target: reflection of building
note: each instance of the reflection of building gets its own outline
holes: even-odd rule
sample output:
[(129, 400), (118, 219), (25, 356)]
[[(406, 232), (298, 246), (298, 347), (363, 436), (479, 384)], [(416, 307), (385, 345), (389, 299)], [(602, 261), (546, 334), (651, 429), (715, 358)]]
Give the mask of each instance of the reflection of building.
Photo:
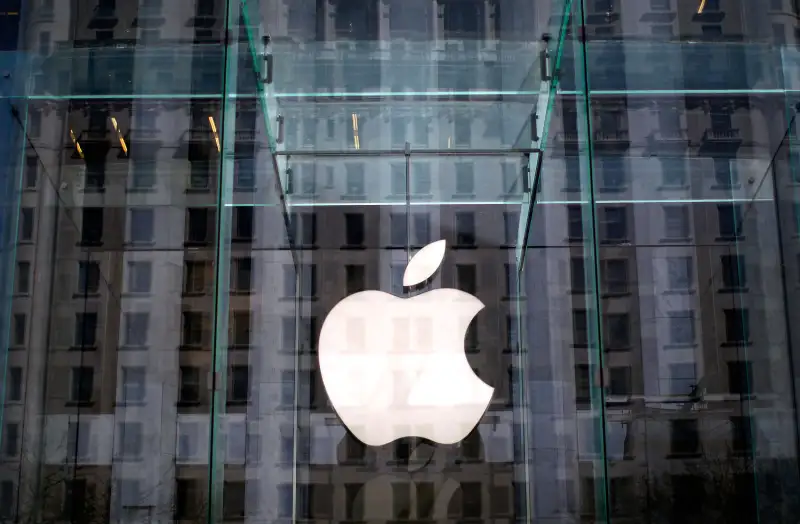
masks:
[[(378, 473), (402, 475), (412, 466), (407, 442), (364, 451), (337, 422), (315, 372), (314, 344), (324, 316), (340, 298), (366, 287), (398, 291), (408, 246), (446, 237), (452, 249), (435, 284), (472, 291), (487, 304), (467, 342), (469, 362), (496, 388), (495, 402), (479, 427), (462, 445), (439, 456), (462, 488), (447, 510), (450, 519), (478, 516), (500, 522), (522, 516), (528, 495), (538, 521), (599, 512), (591, 479), (603, 457), (592, 410), (589, 352), (596, 349), (588, 274), (594, 262), (585, 242), (587, 183), (577, 153), (587, 137), (579, 123), (580, 104), (564, 93), (556, 105), (525, 271), (526, 293), (516, 298), (513, 274), (523, 178), (519, 153), (451, 157), (411, 154), (407, 188), (405, 157), (358, 157), (358, 149), (509, 149), (530, 117), (531, 99), (515, 93), (526, 81), (542, 12), (517, 1), (326, 3), (319, 10), (274, 2), (262, 6), (283, 84), (315, 91), (319, 97), (283, 97), (280, 149), (348, 151), (352, 156), (293, 155), (287, 179), (294, 249), (283, 235), (260, 104), (253, 98), (238, 99), (232, 120), (222, 99), (224, 2), (99, 2), (71, 11), (67, 4), (42, 2), (30, 13), (26, 47), (43, 56), (29, 112), (3, 422), (4, 470), (0, 479), (0, 508), (11, 508), (17, 492), (24, 512), (35, 504), (26, 489), (40, 471), (58, 487), (41, 506), (73, 521), (111, 494), (112, 520), (197, 519), (207, 512), (209, 479), (222, 489), (222, 512), (229, 518), (287, 519), (358, 520), (358, 493)], [(586, 2), (593, 78), (605, 93), (592, 98), (595, 196), (604, 355), (605, 447), (612, 512), (637, 522), (643, 479), (677, 474), (675, 497), (696, 491), (691, 466), (730, 452), (741, 462), (756, 454), (763, 472), (773, 459), (794, 459), (792, 419), (782, 294), (796, 264), (791, 252), (780, 275), (771, 176), (764, 177), (784, 132), (784, 100), (726, 93), (638, 95), (620, 92), (653, 75), (651, 57), (664, 52), (670, 78), (689, 82), (708, 77), (705, 50), (670, 58), (667, 43), (623, 50), (614, 37), (646, 34), (663, 43), (675, 34), (708, 41), (726, 82), (748, 81), (757, 58), (717, 44), (742, 32), (751, 7), (687, 7), (653, 1), (623, 12), (614, 2)], [(391, 517), (422, 518), (444, 474), (390, 488)], [(527, 414), (513, 400), (518, 306), (524, 319)], [(227, 136), (236, 138), (230, 162), (232, 205), (219, 207), (217, 175)], [(779, 11), (773, 1), (752, 40), (767, 41)], [(351, 94), (389, 89), (404, 95), (385, 102)], [(741, 500), (753, 499), (752, 477), (736, 477)], [(567, 92), (576, 63), (568, 52), (561, 65)], [(252, 94), (248, 72), (224, 85)], [(531, 470), (527, 487), (519, 470), (526, 442)], [(225, 325), (227, 335), (215, 354), (214, 325)], [(785, 169), (778, 168), (778, 191), (788, 191)], [(212, 413), (212, 384), (225, 391)], [(435, 86), (439, 98), (414, 96)], [(236, 129), (226, 136), (223, 123), (234, 120)], [(502, 101), (485, 92), (504, 91)], [(530, 425), (523, 440), (523, 414)]]

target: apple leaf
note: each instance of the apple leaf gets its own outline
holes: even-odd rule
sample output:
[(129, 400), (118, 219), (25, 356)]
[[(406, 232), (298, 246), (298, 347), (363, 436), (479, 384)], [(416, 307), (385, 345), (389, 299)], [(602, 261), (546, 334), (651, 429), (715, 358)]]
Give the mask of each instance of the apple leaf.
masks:
[(407, 287), (416, 285), (428, 279), (433, 275), (440, 265), (445, 255), (446, 240), (440, 240), (426, 245), (411, 258), (404, 273), (403, 282), (403, 286)]

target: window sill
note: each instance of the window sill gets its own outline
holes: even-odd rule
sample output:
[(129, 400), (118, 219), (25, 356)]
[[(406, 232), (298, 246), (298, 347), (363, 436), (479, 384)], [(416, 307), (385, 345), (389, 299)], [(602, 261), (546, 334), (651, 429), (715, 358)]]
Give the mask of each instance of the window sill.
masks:
[(81, 193), (88, 194), (103, 194), (107, 191), (105, 187), (100, 187), (98, 188), (85, 188), (80, 190)]
[(208, 349), (207, 346), (199, 345), (188, 345), (184, 344), (179, 346), (179, 351), (184, 352), (202, 351), (206, 351)]
[(726, 235), (724, 236), (719, 236), (715, 238), (715, 241), (720, 242), (727, 242), (742, 241), (747, 240), (745, 236)]
[(683, 244), (692, 242), (692, 237), (665, 237), (658, 241), (661, 244)]
[(248, 351), (253, 347), (249, 344), (233, 344), (228, 346), (228, 350), (231, 351)]
[(340, 249), (345, 250), (365, 250), (366, 248), (367, 247), (362, 244), (359, 245), (355, 244), (343, 244)]
[(114, 403), (114, 407), (143, 407), (148, 404), (143, 400), (139, 400), (135, 401), (132, 400), (126, 401), (122, 400), (124, 401), (119, 401)]
[(749, 288), (747, 287), (722, 287), (724, 288), (720, 288), (718, 292), (722, 294), (746, 293), (749, 292)]
[(99, 240), (95, 241), (80, 241), (76, 243), (77, 248), (78, 247), (102, 247), (105, 241)]
[(726, 341), (721, 344), (722, 349), (723, 348), (740, 347), (748, 347), (752, 345), (752, 341)]
[(137, 351), (147, 351), (150, 347), (147, 345), (135, 345), (126, 344), (118, 346), (118, 351), (130, 352)]
[[(99, 298), (100, 294), (98, 291), (86, 292), (79, 292), (75, 291), (72, 296), (73, 299), (92, 298)], [(17, 295), (29, 295), (26, 293), (24, 294), (14, 294)]]
[(184, 247), (209, 247), (211, 243), (211, 240), (186, 240), (188, 241), (184, 241)]
[(454, 244), (451, 249), (477, 249), (478, 246), (473, 243), (471, 244)]
[(175, 404), (179, 407), (197, 407), (201, 406), (201, 401), (199, 400), (180, 400)]
[(616, 292), (605, 292), (601, 294), (601, 298), (620, 298), (627, 297), (631, 295), (631, 291), (620, 291)]
[(182, 294), (183, 297), (200, 297), (208, 295), (208, 291), (184, 291)]
[(89, 407), (94, 406), (94, 401), (89, 400), (91, 401), (69, 401), (65, 402), (65, 406), (68, 407)]
[(691, 349), (695, 348), (699, 345), (695, 342), (690, 342), (688, 343), (671, 343), (663, 345), (663, 349), (668, 350)]
[(69, 347), (69, 351), (79, 352), (80, 351), (95, 351), (97, 350), (97, 346), (93, 344), (91, 345), (83, 345), (85, 346), (77, 345), (72, 345)]
[(253, 290), (251, 289), (235, 289), (230, 291), (230, 295), (235, 296), (249, 296), (253, 294)]
[(364, 201), (367, 197), (365, 193), (348, 193), (341, 196), (339, 200), (346, 201)]
[(244, 237), (235, 237), (231, 239), (231, 243), (240, 244), (248, 244), (253, 243), (255, 239), (251, 237), (250, 238)]
[(681, 459), (698, 458), (702, 458), (702, 453), (698, 452), (685, 452), (687, 453), (679, 452), (675, 452), (671, 453), (668, 453), (666, 456), (667, 459)]
[(210, 187), (204, 188), (191, 188), (191, 187), (185, 189), (185, 193), (188, 194), (206, 194), (211, 193), (211, 189)]
[(469, 192), (471, 193), (455, 193), (453, 196), (454, 199), (475, 200), (476, 196), (474, 192)]
[(632, 346), (628, 345), (624, 346), (608, 347), (604, 348), (604, 353), (609, 353), (628, 352), (632, 350)]
[(668, 289), (662, 293), (662, 295), (669, 296), (680, 296), (691, 295), (695, 294), (695, 290), (691, 289)]

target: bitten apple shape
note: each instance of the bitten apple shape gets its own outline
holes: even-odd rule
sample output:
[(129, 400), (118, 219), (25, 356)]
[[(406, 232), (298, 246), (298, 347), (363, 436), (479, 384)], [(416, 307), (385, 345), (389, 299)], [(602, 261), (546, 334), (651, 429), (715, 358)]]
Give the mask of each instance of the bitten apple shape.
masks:
[[(471, 321), (484, 307), (483, 302), (470, 294), (454, 289), (437, 289), (405, 299), (375, 290), (356, 293), (340, 301), (327, 316), (322, 327), (318, 347), (320, 370), (324, 386), (335, 411), (354, 436), (367, 445), (380, 446), (403, 437), (418, 436), (442, 444), (452, 444), (463, 440), (477, 424), (491, 401), (494, 389), (475, 375), (466, 358), (464, 340)], [(430, 278), (440, 265), (445, 253), (445, 240), (440, 240), (425, 247), (410, 260), (404, 275), (404, 286), (414, 286)]]

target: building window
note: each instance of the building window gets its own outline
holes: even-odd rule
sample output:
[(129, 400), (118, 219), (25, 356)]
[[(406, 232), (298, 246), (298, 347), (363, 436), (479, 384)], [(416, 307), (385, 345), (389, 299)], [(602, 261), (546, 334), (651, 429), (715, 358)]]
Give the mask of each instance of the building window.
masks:
[(744, 289), (747, 284), (747, 278), (745, 260), (744, 255), (724, 255), (720, 256), (722, 272), (723, 288), (727, 290), (737, 290)]
[(250, 394), (250, 370), (249, 366), (243, 365), (235, 365), (230, 367), (230, 381), (228, 397), (229, 402), (245, 402), (249, 400)]
[(236, 207), (233, 211), (233, 224), (232, 241), (237, 242), (252, 242), (254, 238), (254, 230), (255, 208), (250, 206), (245, 207)]
[(669, 383), (668, 394), (683, 396), (692, 394), (697, 384), (696, 371), (695, 362), (689, 363), (669, 364)]
[(668, 313), (670, 340), (669, 344), (676, 345), (689, 345), (695, 343), (695, 325), (694, 312), (691, 310), (685, 310), (683, 311), (672, 311)]
[(390, 215), (390, 245), (396, 247), (402, 247), (406, 245), (407, 241), (407, 232), (408, 228), (407, 217), (405, 214), (399, 214), (395, 213)]
[(196, 367), (182, 366), (180, 368), (180, 380), (179, 401), (183, 403), (195, 403), (200, 401), (200, 369)]
[(586, 310), (573, 310), (573, 344), (576, 346), (588, 346), (588, 318)]
[(18, 402), (22, 400), (23, 378), (23, 367), (12, 366), (8, 368), (8, 380), (7, 385), (6, 400), (10, 402)]
[(20, 425), (17, 423), (8, 423), (5, 427), (3, 442), (3, 452), (4, 456), (10, 458), (15, 457), (18, 455), (20, 447)]
[(139, 366), (126, 366), (122, 368), (122, 381), (121, 396), (122, 402), (142, 402), (145, 400), (146, 386), (146, 368)]
[(575, 388), (576, 400), (579, 402), (585, 402), (589, 401), (591, 394), (590, 367), (585, 364), (575, 365)]
[(665, 227), (664, 228), (664, 235), (666, 239), (675, 240), (685, 240), (690, 237), (689, 210), (687, 206), (681, 205), (668, 205), (663, 207)]
[(186, 261), (184, 267), (184, 294), (189, 295), (202, 295), (207, 293), (210, 282), (210, 266), (207, 262), (201, 261)]
[(78, 294), (94, 294), (98, 293), (100, 285), (100, 267), (99, 262), (93, 261), (85, 262), (79, 262), (78, 289)]
[(623, 294), (628, 292), (629, 280), (629, 266), (628, 259), (610, 259), (602, 261), (603, 268), (602, 273), (605, 294)]
[(520, 225), (520, 215), (516, 212), (503, 212), (504, 224), (504, 244), (507, 246), (512, 246), (516, 245), (518, 232)]
[(502, 162), (501, 166), (503, 189), (503, 193), (507, 195), (514, 195), (520, 193), (522, 190), (520, 176), (520, 168), (518, 164), (510, 162)]
[(752, 389), (750, 385), (752, 380), (752, 363), (749, 361), (732, 361), (727, 363), (728, 373), (728, 389), (731, 394), (747, 396), (751, 394)]
[(365, 272), (365, 266), (361, 265), (346, 265), (345, 268), (346, 294), (349, 295), (362, 291), (366, 289)]
[(727, 343), (738, 344), (749, 342), (750, 333), (749, 330), (749, 310), (736, 308), (724, 309), (726, 341)]
[(473, 195), (475, 190), (474, 167), (473, 163), (462, 162), (455, 163), (455, 174), (456, 194), (461, 195)]
[(565, 172), (566, 174), (564, 190), (568, 192), (579, 192), (581, 188), (580, 169), (580, 160), (576, 157), (565, 157)]
[(700, 443), (697, 420), (693, 419), (678, 419), (670, 421), (671, 437), (671, 453), (675, 455), (692, 455), (698, 453)]
[(96, 345), (96, 333), (98, 321), (98, 317), (97, 313), (76, 313), (75, 320), (75, 332), (74, 345), (79, 348), (88, 347), (92, 347)]
[(360, 163), (349, 163), (345, 165), (346, 171), (346, 194), (354, 196), (365, 196), (365, 178), (364, 165)]
[(232, 266), (231, 288), (234, 293), (246, 294), (252, 292), (253, 286), (253, 263), (252, 265), (253, 259), (250, 257), (242, 257), (234, 259)]
[(81, 242), (85, 245), (98, 245), (102, 243), (103, 233), (103, 208), (83, 208), (82, 217)]
[(600, 168), (602, 186), (601, 190), (606, 191), (622, 191), (626, 186), (626, 175), (624, 163), (622, 157), (601, 157)]
[(234, 161), (234, 190), (239, 191), (252, 191), (256, 185), (256, 170), (253, 159), (249, 158), (241, 158)]
[(390, 177), (391, 175), (390, 186), (391, 194), (395, 196), (400, 196), (405, 195), (407, 191), (406, 184), (406, 164), (393, 163), (391, 166), (391, 170)]
[(609, 368), (609, 389), (608, 393), (611, 395), (626, 396), (631, 394), (631, 367), (627, 366), (622, 367), (613, 367)]
[(738, 177), (732, 160), (728, 158), (713, 158), (715, 181), (716, 185), (722, 188), (730, 188), (738, 182)]
[(19, 236), (19, 242), (29, 242), (33, 240), (34, 226), (34, 209), (26, 207), (21, 209), (20, 213)]
[(576, 257), (570, 259), (570, 268), (572, 292), (577, 293), (582, 293), (586, 291), (585, 259)]
[(516, 265), (509, 264), (505, 264), (504, 267), (505, 292), (504, 297), (518, 297), (518, 278)]
[(147, 346), (149, 326), (149, 312), (129, 312), (124, 314), (124, 346), (134, 348), (142, 348)]
[(38, 182), (39, 161), (37, 156), (26, 156), (26, 162), (24, 180), (24, 188), (32, 190), (37, 188)]
[(456, 288), (472, 295), (476, 295), (477, 283), (477, 267), (473, 264), (457, 264), (455, 268), (456, 270)]
[(151, 289), (152, 271), (152, 263), (149, 261), (132, 261), (127, 263), (128, 271), (127, 280), (128, 292), (133, 293), (149, 293)]
[(411, 216), (412, 220), (414, 244), (418, 246), (422, 246), (427, 245), (430, 241), (431, 235), (430, 214), (426, 213), (415, 213)]
[(690, 290), (693, 286), (693, 260), (691, 256), (669, 257), (666, 259), (667, 267), (667, 283), (669, 291), (685, 291)]
[(22, 261), (17, 263), (15, 283), (16, 281), (15, 290), (16, 294), (23, 295), (30, 293), (31, 271), (31, 263), (26, 261)]
[(719, 204), (718, 207), (719, 233), (721, 238), (728, 240), (740, 237), (739, 224), (742, 217), (740, 205), (728, 204)]
[(211, 183), (210, 164), (209, 159), (194, 159), (190, 162), (189, 185), (189, 189), (193, 191), (209, 191)]
[(458, 212), (455, 214), (456, 246), (474, 246), (476, 239), (475, 220), (475, 216), (473, 212)]
[(183, 311), (182, 328), (183, 346), (188, 347), (201, 347), (205, 345), (208, 339), (208, 333), (207, 316), (202, 312)]
[(664, 187), (683, 187), (687, 185), (687, 175), (685, 162), (683, 158), (662, 158), (660, 160), (662, 172), (662, 183)]
[(348, 247), (354, 247), (363, 246), (365, 238), (364, 221), (364, 215), (360, 213), (345, 213), (345, 242)]
[(630, 318), (628, 313), (617, 313), (615, 314), (609, 314), (605, 315), (606, 342), (606, 350), (626, 349), (630, 347)]
[(141, 423), (137, 422), (124, 422), (118, 424), (118, 431), (120, 440), (119, 451), (119, 458), (135, 459), (141, 457), (143, 450), (143, 427)]
[(68, 421), (67, 446), (67, 453), (70, 458), (81, 459), (87, 458), (89, 454), (90, 432), (90, 427), (88, 423), (84, 422)]
[(754, 453), (755, 450), (753, 446), (751, 428), (753, 422), (751, 417), (747, 416), (735, 416), (730, 418), (732, 433), (731, 446), (733, 453), (744, 454)]
[(14, 313), (13, 316), (12, 332), (11, 345), (15, 347), (21, 347), (25, 345), (27, 337), (26, 338), (27, 324), (27, 315), (24, 313)]
[(250, 346), (251, 342), (252, 317), (250, 311), (236, 311), (233, 313), (232, 324), (232, 345), (235, 347), (240, 347), (245, 348)]
[(290, 229), (293, 241), (296, 245), (304, 247), (312, 247), (316, 245), (317, 233), (317, 218), (316, 213), (292, 213), (290, 216)]
[(88, 403), (92, 401), (94, 384), (94, 368), (87, 366), (80, 366), (78, 367), (73, 367), (71, 371), (71, 384), (70, 401), (76, 403)]
[(243, 481), (225, 481), (223, 488), (223, 515), (226, 520), (235, 519), (240, 519), (245, 516), (246, 494), (245, 485), (247, 484)]
[(405, 267), (400, 265), (392, 265), (390, 268), (390, 287), (392, 294), (397, 295), (403, 294), (404, 290), (403, 279)]
[(581, 240), (584, 238), (582, 209), (580, 205), (568, 205), (567, 208), (568, 218), (567, 216), (568, 224), (568, 239), (572, 241)]
[(430, 165), (426, 163), (415, 162), (411, 170), (412, 180), (412, 190), (414, 195), (421, 196), (432, 195), (432, 182)]
[(187, 210), (187, 221), (186, 242), (194, 244), (206, 244), (211, 240), (212, 222), (212, 214), (210, 210), (205, 208), (191, 208)]

